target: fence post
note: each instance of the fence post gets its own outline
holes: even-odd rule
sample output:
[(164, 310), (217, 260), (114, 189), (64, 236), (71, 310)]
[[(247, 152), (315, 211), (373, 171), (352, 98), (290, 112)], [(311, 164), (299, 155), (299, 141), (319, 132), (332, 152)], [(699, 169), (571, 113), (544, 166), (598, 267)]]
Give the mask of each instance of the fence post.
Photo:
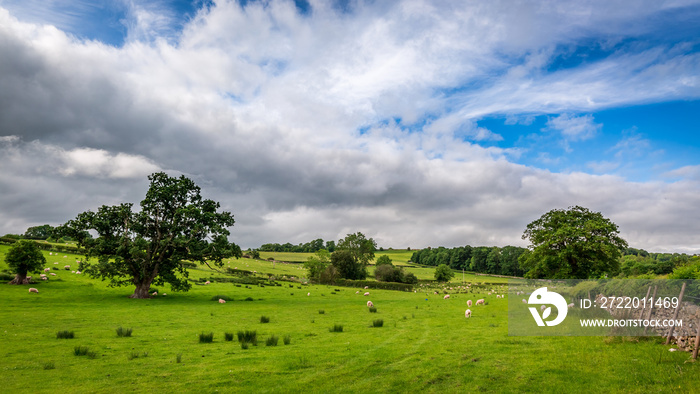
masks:
[[(680, 293), (678, 303), (678, 305), (674, 313), (672, 320), (675, 321), (681, 308), (681, 304), (686, 286), (686, 282), (683, 282), (683, 284)], [(666, 343), (667, 346), (669, 344), (675, 327), (671, 326), (668, 333)]]
[(700, 345), (700, 324), (697, 323), (700, 323), (700, 322), (696, 322), (696, 324), (698, 327), (695, 340), (695, 346), (693, 352), (692, 358), (695, 359), (697, 359), (698, 353), (698, 348)]
[[(639, 320), (641, 320), (644, 314), (644, 312), (646, 308), (646, 302), (645, 302), (643, 307), (639, 315)], [(647, 293), (645, 297), (645, 300), (648, 299), (651, 292), (651, 286), (649, 286), (648, 289)]]

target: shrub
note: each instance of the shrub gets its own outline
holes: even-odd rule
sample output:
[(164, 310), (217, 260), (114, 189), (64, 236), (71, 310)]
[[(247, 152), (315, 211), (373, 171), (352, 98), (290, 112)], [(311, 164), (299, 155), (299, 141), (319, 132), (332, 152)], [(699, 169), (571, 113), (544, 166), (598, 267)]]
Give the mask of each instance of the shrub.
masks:
[(74, 333), (73, 331), (69, 331), (66, 330), (62, 331), (58, 331), (56, 335), (57, 338), (60, 339), (73, 339), (74, 337)]
[(263, 316), (260, 317), (260, 323), (269, 323), (270, 319), (269, 317), (263, 315)]
[(377, 308), (373, 306), (371, 307), (369, 307), (369, 312), (371, 313), (375, 313), (377, 312)]
[(246, 297), (244, 301), (253, 301), (255, 300), (251, 297)]
[(266, 341), (266, 346), (277, 346), (278, 342), (278, 337), (273, 335), (271, 335)]
[(199, 343), (212, 343), (214, 334), (212, 333), (205, 334), (203, 332), (199, 334)]
[(383, 319), (377, 319), (373, 321), (373, 327), (382, 327), (384, 322)]
[(233, 333), (225, 333), (225, 341), (232, 341), (233, 339)]
[(132, 329), (131, 328), (127, 328), (125, 329), (121, 326), (116, 329), (116, 333), (118, 337), (131, 337), (132, 333)]
[(283, 341), (285, 345), (289, 345), (291, 342), (291, 336), (289, 335), (285, 335), (283, 339)]
[(331, 332), (343, 332), (343, 326), (338, 324), (336, 324), (328, 330)]

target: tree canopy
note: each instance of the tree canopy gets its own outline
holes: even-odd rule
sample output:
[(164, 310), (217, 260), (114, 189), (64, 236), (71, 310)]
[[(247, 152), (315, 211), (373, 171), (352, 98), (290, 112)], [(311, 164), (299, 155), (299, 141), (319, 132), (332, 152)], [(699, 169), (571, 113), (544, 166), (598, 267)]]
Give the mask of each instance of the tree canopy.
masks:
[(439, 282), (447, 282), (454, 277), (455, 274), (449, 266), (445, 264), (441, 264), (437, 266), (437, 267), (434, 274), (435, 279)]
[(27, 229), (23, 237), (27, 239), (32, 239), (45, 240), (52, 236), (54, 228), (48, 224), (45, 225), (30, 227)]
[[(148, 298), (150, 286), (168, 283), (174, 290), (187, 291), (192, 285), (187, 281), (188, 273), (184, 261), (223, 267), (223, 258), (242, 256), (240, 248), (226, 239), (230, 233), (227, 228), (234, 225), (233, 215), (228, 212), (218, 212), (220, 203), (202, 198), (199, 187), (191, 180), (184, 176), (176, 178), (161, 172), (149, 175), (150, 185), (138, 212), (133, 212), (131, 203), (109, 206), (103, 205), (96, 212), (88, 211), (82, 213), (56, 230), (62, 236), (69, 235), (85, 250), (86, 258), (81, 267), (85, 274), (110, 281), (109, 286), (135, 285), (136, 289), (131, 298)], [(93, 239), (87, 231), (95, 231), (98, 236)]]
[(19, 240), (11, 246), (5, 257), (5, 260), (9, 267), (11, 272), (16, 274), (15, 278), (9, 284), (28, 284), (27, 275), (28, 272), (40, 272), (46, 264), (46, 260), (34, 241), (26, 240)]
[(619, 271), (619, 258), (627, 246), (627, 242), (619, 236), (618, 226), (598, 212), (593, 212), (584, 207), (574, 206), (566, 210), (558, 209), (551, 210), (538, 219), (528, 224), (522, 238), (530, 240), (529, 252), (521, 255), (519, 260), (522, 268), (528, 272), (524, 275), (529, 278), (582, 279), (614, 274)]

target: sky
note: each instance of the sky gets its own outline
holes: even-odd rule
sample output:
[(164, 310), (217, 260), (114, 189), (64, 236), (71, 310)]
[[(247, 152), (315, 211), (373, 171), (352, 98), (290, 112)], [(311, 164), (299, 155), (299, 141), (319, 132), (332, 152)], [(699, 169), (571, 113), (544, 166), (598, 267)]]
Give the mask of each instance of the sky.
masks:
[(550, 210), (580, 205), (611, 219), (631, 246), (654, 252), (700, 253), (700, 1), (408, 1), (55, 0), (0, 0), (0, 234), (24, 232), (30, 225), (58, 225), (98, 206), (141, 201), (148, 187), (147, 175), (159, 171), (191, 177), (202, 189), (203, 196), (220, 202), (237, 219), (230, 239), (245, 248), (273, 242), (297, 244), (319, 238), (334, 241), (359, 230), (385, 248), (529, 245), (522, 237), (525, 226)]

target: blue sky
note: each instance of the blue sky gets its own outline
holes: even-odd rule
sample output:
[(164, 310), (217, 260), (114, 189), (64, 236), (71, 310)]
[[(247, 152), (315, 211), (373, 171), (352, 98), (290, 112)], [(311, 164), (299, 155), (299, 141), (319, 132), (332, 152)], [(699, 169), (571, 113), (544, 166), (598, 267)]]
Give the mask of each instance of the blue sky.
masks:
[(142, 198), (148, 173), (159, 170), (191, 176), (238, 218), (232, 237), (247, 248), (270, 242), (305, 242), (313, 238), (338, 239), (349, 232), (364, 231), (385, 246), (527, 245), (520, 237), (526, 224), (548, 211), (580, 204), (611, 218), (631, 245), (652, 250), (700, 253), (700, 221), (695, 207), (700, 206), (700, 143), (697, 116), (700, 111), (700, 1), (621, 1), (483, 2), (402, 0), (398, 1), (167, 1), (163, 0), (81, 1), (0, 0), (0, 75), (0, 188), (0, 204), (14, 208), (0, 213), (0, 232), (21, 232), (30, 225), (64, 222), (86, 208)]

